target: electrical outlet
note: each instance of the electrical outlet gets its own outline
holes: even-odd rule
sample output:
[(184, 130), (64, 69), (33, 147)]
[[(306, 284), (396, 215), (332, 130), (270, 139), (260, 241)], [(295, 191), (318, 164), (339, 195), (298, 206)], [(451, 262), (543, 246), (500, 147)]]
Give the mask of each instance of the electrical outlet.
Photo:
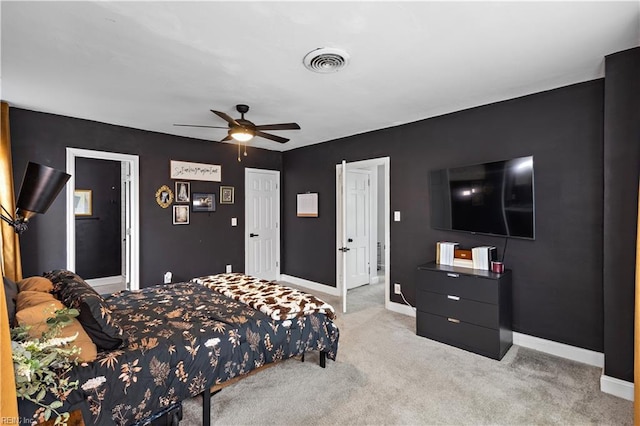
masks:
[(394, 286), (394, 294), (401, 294), (401, 284), (397, 283), (395, 283)]
[(166, 272), (164, 275), (164, 283), (166, 284), (171, 283), (172, 277), (172, 272)]
[(226, 273), (231, 273), (232, 271), (232, 266), (233, 265), (229, 264), (227, 265), (226, 266)]

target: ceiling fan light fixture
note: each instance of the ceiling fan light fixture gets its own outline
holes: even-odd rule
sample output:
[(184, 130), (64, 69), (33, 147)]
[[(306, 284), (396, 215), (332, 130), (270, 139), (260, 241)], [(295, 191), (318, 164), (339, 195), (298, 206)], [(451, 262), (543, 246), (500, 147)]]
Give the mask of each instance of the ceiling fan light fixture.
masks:
[(303, 59), (304, 66), (311, 71), (318, 73), (333, 73), (341, 70), (347, 66), (350, 58), (348, 53), (342, 49), (334, 48), (318, 48), (308, 53)]
[(235, 140), (239, 142), (246, 142), (252, 139), (255, 135), (255, 131), (248, 129), (240, 127), (235, 127), (229, 130), (229, 135)]

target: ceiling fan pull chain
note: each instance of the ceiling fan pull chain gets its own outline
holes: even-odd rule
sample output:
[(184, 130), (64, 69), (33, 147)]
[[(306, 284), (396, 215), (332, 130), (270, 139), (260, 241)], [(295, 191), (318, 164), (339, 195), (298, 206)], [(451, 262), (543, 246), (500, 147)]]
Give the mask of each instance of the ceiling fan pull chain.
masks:
[(241, 162), (241, 157), (240, 150), (241, 152), (240, 143), (237, 144), (238, 148), (238, 158), (237, 156), (238, 162)]
[(246, 147), (247, 147), (247, 143), (245, 141), (244, 148), (244, 155), (246, 158), (247, 154)]

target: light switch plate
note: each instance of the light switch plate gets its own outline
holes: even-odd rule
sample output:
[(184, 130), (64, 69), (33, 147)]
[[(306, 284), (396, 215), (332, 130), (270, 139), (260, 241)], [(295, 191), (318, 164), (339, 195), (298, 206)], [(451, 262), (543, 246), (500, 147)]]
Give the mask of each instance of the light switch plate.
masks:
[(233, 227), (237, 226), (237, 218), (233, 217), (232, 219), (231, 217), (231, 226), (235, 226)]
[(399, 222), (401, 219), (401, 212), (399, 211), (394, 211), (394, 221)]

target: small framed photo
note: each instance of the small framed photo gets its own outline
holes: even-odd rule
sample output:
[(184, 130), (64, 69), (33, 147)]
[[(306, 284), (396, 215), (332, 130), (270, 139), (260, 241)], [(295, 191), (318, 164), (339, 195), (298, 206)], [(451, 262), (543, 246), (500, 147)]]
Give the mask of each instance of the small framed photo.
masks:
[(173, 225), (182, 225), (189, 224), (189, 205), (173, 205)]
[(190, 203), (190, 182), (183, 182), (177, 181), (179, 182), (175, 182), (175, 203)]
[(172, 190), (166, 185), (162, 185), (156, 192), (155, 196), (157, 204), (163, 208), (167, 208), (173, 202), (174, 196)]
[(215, 193), (192, 193), (192, 212), (215, 212), (216, 208), (215, 199)]
[(232, 186), (221, 186), (220, 189), (220, 204), (234, 204), (234, 187)]
[(92, 190), (86, 189), (76, 189), (74, 192), (74, 210), (75, 216), (92, 216)]

